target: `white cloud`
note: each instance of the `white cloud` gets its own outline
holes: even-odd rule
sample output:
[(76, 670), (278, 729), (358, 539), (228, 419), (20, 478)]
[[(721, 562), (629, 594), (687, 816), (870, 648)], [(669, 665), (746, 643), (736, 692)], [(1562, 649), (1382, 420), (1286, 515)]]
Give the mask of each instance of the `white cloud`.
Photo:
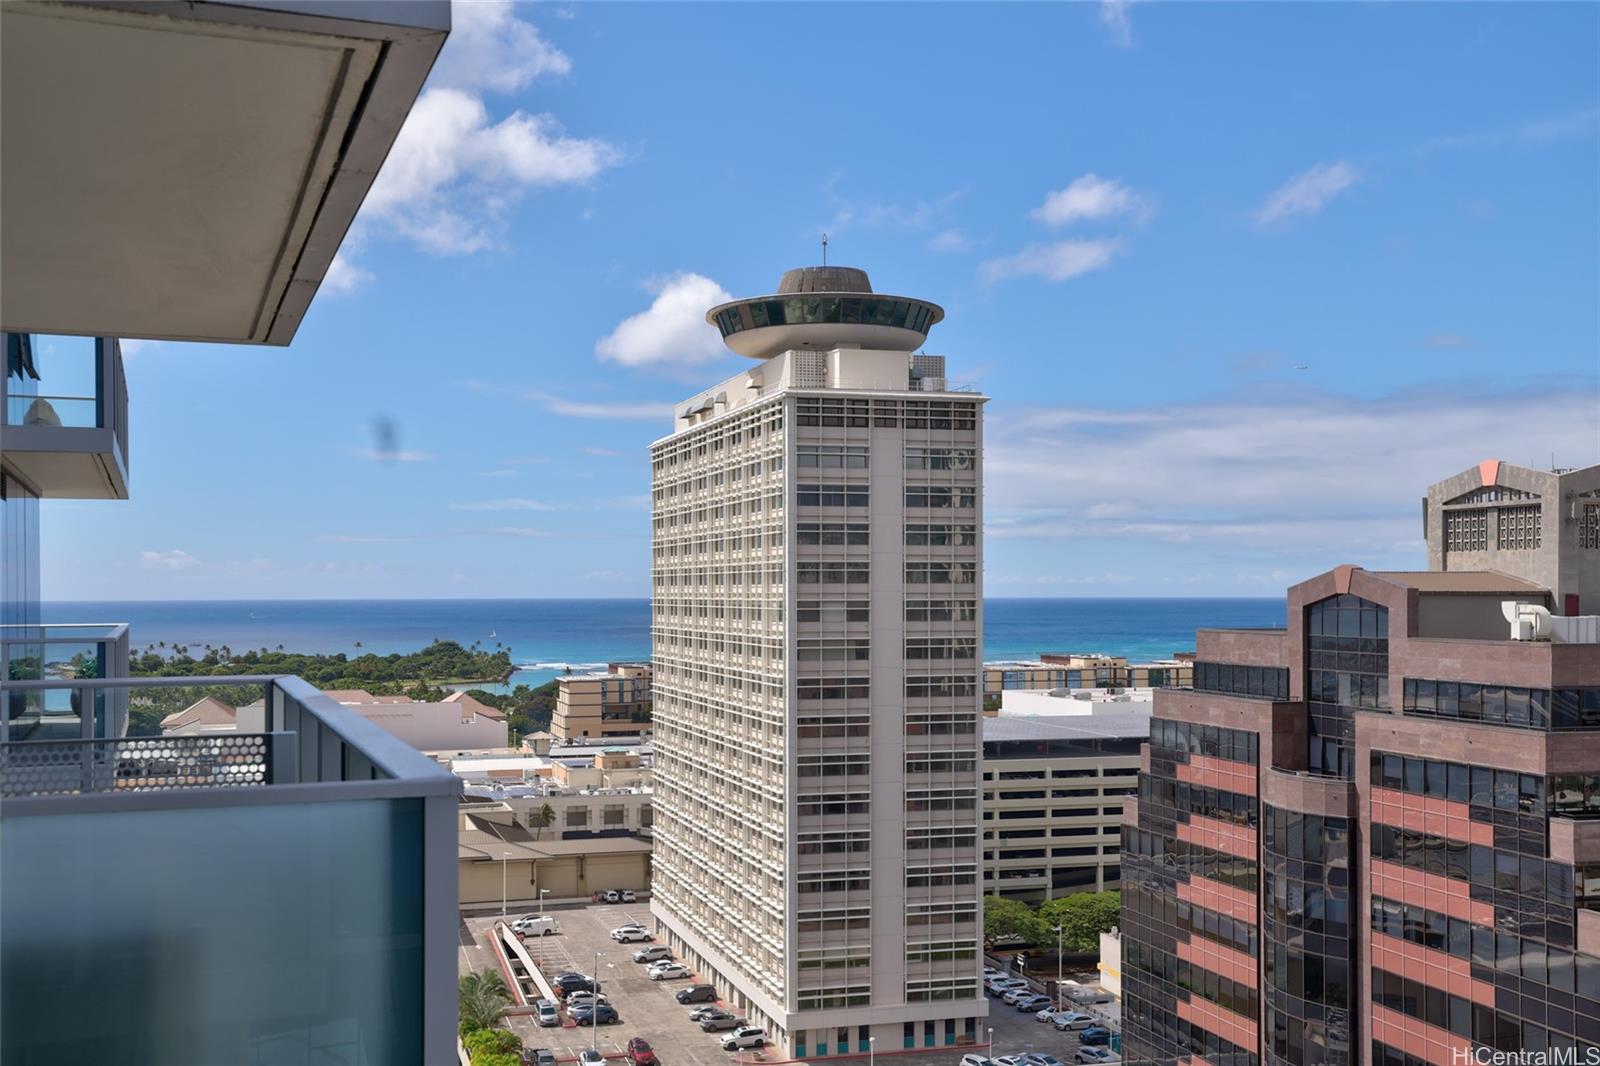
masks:
[(984, 281), (993, 282), (1022, 276), (1037, 276), (1053, 282), (1064, 281), (1105, 267), (1123, 247), (1121, 239), (1098, 239), (1094, 240), (1072, 240), (1043, 245), (1029, 245), (1014, 254), (985, 261), (979, 269)]
[(933, 251), (940, 252), (962, 252), (972, 249), (973, 241), (958, 229), (951, 228), (943, 230), (933, 236), (928, 242), (928, 248)]
[(181, 571), (190, 570), (200, 566), (200, 560), (191, 554), (181, 549), (174, 549), (166, 552), (147, 550), (140, 552), (140, 565), (143, 569), (166, 571)]
[(712, 306), (732, 300), (732, 296), (714, 281), (697, 273), (679, 272), (652, 286), (655, 297), (649, 308), (624, 320), (594, 347), (599, 359), (634, 367), (649, 366), (686, 367), (704, 363), (725, 357), (727, 352), (716, 329), (705, 321), (705, 312)]
[(119, 345), (121, 354), (125, 357), (131, 357), (149, 349), (159, 342), (150, 340), (122, 338)]
[(432, 453), (422, 451), (399, 449), (371, 448), (373, 449), (353, 449), (351, 454), (357, 457), (382, 462), (404, 462), (408, 463), (429, 461), (435, 457)]
[(1273, 192), (1256, 212), (1256, 220), (1259, 224), (1268, 225), (1296, 216), (1320, 212), (1329, 202), (1356, 183), (1361, 175), (1349, 162), (1339, 161), (1333, 163), (1316, 165), (1292, 178)]
[(382, 222), (429, 251), (441, 254), (466, 254), (494, 246), (503, 212), (525, 189), (586, 182), (620, 160), (619, 152), (603, 140), (567, 137), (553, 115), (516, 112), (494, 123), (483, 100), (463, 90), (432, 87), (419, 97), (367, 198), (361, 218)]
[(453, 32), (424, 90), (410, 112), (363, 205), (357, 228), (325, 280), (332, 292), (347, 292), (372, 279), (370, 273), (354, 265), (348, 254), (369, 228), (390, 231), (437, 255), (469, 254), (498, 245), (509, 209), (529, 190), (562, 185), (582, 185), (621, 160), (621, 152), (603, 139), (568, 136), (554, 116), (516, 111), (500, 119), (492, 116), (482, 97), (485, 92), (515, 92), (540, 77), (559, 77), (572, 71), (571, 58), (542, 37), (537, 27), (516, 17), (517, 5), (499, 2), (456, 3)]
[(1132, 0), (1101, 0), (1099, 7), (1099, 20), (1106, 29), (1113, 43), (1125, 48), (1133, 44), (1133, 36), (1130, 15)]
[(571, 509), (569, 505), (548, 503), (524, 498), (506, 498), (489, 500), (452, 503), (448, 506), (451, 510), (468, 511), (532, 511), (545, 512)]
[(1030, 218), (1051, 227), (1059, 227), (1073, 222), (1099, 219), (1121, 215), (1142, 217), (1149, 211), (1145, 200), (1126, 185), (1114, 180), (1103, 179), (1092, 173), (1086, 173), (1064, 188), (1048, 193), (1043, 204), (1031, 212)]
[(528, 390), (521, 394), (527, 399), (539, 404), (551, 413), (570, 417), (625, 420), (670, 420), (673, 416), (673, 407), (670, 403), (581, 401), (568, 400), (551, 394)]
[(1568, 141), (1585, 139), (1600, 134), (1600, 107), (1580, 110), (1528, 121), (1508, 127), (1431, 138), (1417, 147), (1418, 154), (1426, 155), (1439, 151), (1500, 148), (1507, 146), (1526, 149), (1542, 148)]
[(542, 75), (566, 76), (573, 68), (570, 58), (543, 38), (535, 25), (516, 18), (514, 4), (501, 2), (471, 2), (453, 4), (450, 39), (430, 76), (431, 85), (461, 88), (479, 88), (505, 93), (520, 89)]
[(361, 288), (373, 279), (372, 273), (352, 263), (342, 249), (330, 263), (322, 284), (325, 291), (335, 294), (345, 294)]
[(1428, 485), (1494, 455), (1486, 427), (1515, 424), (1523, 429), (1508, 460), (1553, 454), (1564, 466), (1593, 463), (1600, 455), (1573, 452), (1574, 428), (1593, 424), (1600, 413), (1592, 380), (1581, 387), (1569, 381), (1517, 394), (1489, 384), (1471, 391), (1432, 391), (1373, 399), (1307, 390), (1265, 390), (1240, 401), (1186, 404), (1118, 412), (1062, 407), (1019, 411), (990, 427), (986, 455), (986, 529), (997, 539), (1050, 540), (1090, 538), (1204, 546), (1209, 552), (1306, 556), (1378, 566), (1414, 563), (1423, 550), (1416, 502)]

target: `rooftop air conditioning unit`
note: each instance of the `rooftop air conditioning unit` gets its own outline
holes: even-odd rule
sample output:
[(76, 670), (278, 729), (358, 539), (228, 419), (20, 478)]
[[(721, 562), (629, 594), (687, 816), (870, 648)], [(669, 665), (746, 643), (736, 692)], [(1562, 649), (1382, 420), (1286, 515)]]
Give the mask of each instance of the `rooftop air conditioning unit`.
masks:
[(1510, 625), (1510, 639), (1520, 641), (1551, 641), (1553, 628), (1550, 611), (1542, 606), (1514, 601), (1503, 601), (1502, 606), (1502, 614)]

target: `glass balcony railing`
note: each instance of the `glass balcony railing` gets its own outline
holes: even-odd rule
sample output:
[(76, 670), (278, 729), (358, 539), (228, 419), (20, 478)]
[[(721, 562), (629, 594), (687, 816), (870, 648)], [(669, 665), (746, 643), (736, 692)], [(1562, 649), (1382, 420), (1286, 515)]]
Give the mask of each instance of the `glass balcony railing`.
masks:
[(41, 496), (72, 498), (125, 498), (127, 462), (127, 393), (119, 339), (34, 334), (4, 333), (5, 373), (0, 379), (0, 427), (8, 457), (37, 488)]
[[(206, 677), (206, 690), (255, 696), (255, 706), (239, 703), (235, 728), (154, 736), (27, 740), (0, 743), (0, 938), (0, 1062), (111, 1062), (139, 1066), (173, 1063), (349, 1062), (414, 1066), (454, 1061), (456, 1032), (457, 826), (460, 784), (448, 770), (297, 677)], [(194, 678), (71, 678), (0, 682), (0, 701), (38, 692), (74, 692), (81, 706), (111, 692), (135, 707), (194, 687)], [(82, 1010), (85, 975), (92, 975), (95, 1010)]]
[[(0, 687), (10, 682), (90, 680), (125, 677), (129, 657), (128, 627), (121, 623), (96, 624), (0, 625)], [(106, 688), (89, 691), (61, 687), (7, 692), (0, 702), (0, 740), (64, 740), (115, 737), (125, 733), (127, 722), (127, 693), (124, 689)]]

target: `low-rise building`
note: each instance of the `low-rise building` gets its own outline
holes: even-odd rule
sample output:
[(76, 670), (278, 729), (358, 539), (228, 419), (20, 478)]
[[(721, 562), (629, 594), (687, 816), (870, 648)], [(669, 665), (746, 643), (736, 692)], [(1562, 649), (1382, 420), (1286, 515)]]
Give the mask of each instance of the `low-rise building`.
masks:
[(557, 702), (553, 712), (550, 732), (561, 739), (602, 738), (624, 735), (637, 735), (649, 727), (652, 702), (652, 668), (650, 663), (610, 663), (605, 671), (558, 678)]
[[(360, 715), (419, 751), (467, 751), (504, 747), (507, 743), (507, 724), (504, 713), (459, 691), (438, 702), (420, 702), (405, 696), (375, 696), (363, 690), (329, 690), (322, 695)], [(214, 697), (205, 697), (181, 711), (168, 716), (161, 722), (163, 736), (196, 735), (220, 732), (263, 733), (267, 713), (261, 700), (235, 708)]]
[[(1151, 705), (1148, 692), (1140, 699), (1077, 699), (1073, 693), (1007, 693), (1001, 713), (983, 718), (983, 810), (984, 892), (1034, 903), (1080, 891), (1114, 890), (1120, 887), (1120, 833), (1124, 797), (1136, 794), (1141, 746), (1148, 737)], [(1027, 696), (1025, 712), (1012, 707), (1014, 698)]]
[(1178, 652), (1172, 658), (1131, 663), (1126, 657), (1094, 653), (1047, 653), (1034, 660), (986, 662), (983, 667), (984, 695), (989, 698), (1006, 691), (1051, 689), (1186, 687), (1192, 683), (1192, 655)]
[(510, 803), (474, 799), (469, 794), (461, 806), (458, 858), (459, 897), (462, 907), (501, 903), (522, 908), (539, 903), (541, 889), (548, 899), (557, 900), (586, 897), (601, 891), (647, 888), (650, 878), (650, 840), (633, 835), (573, 836), (554, 828), (528, 827)]

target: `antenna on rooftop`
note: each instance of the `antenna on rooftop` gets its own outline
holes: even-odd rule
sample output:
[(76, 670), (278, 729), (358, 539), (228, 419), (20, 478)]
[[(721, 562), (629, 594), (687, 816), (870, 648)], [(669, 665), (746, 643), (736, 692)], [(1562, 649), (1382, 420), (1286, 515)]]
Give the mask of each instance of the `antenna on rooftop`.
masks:
[(824, 232), (821, 239), (822, 253), (822, 265), (827, 266), (827, 255), (828, 237), (826, 233)]

